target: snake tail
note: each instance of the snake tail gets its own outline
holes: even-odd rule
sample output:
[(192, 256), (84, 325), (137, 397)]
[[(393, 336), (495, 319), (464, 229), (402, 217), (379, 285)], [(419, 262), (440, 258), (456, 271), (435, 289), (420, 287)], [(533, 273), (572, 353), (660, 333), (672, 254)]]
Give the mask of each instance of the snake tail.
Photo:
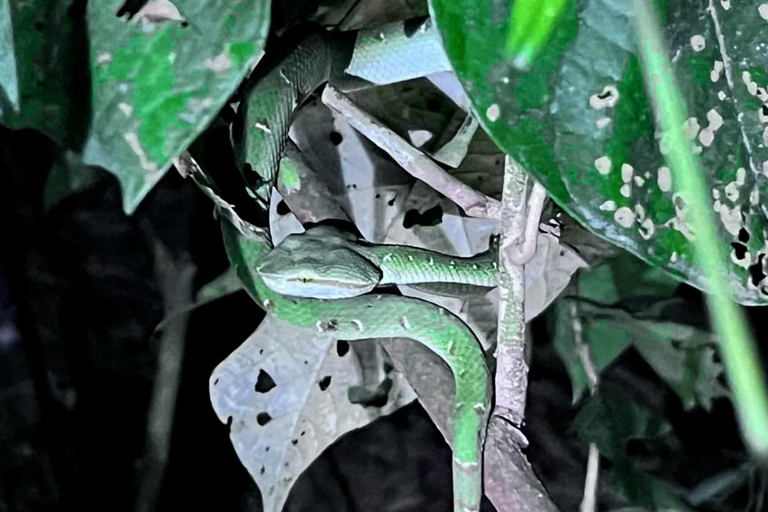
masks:
[(251, 297), (270, 314), (293, 326), (317, 333), (326, 333), (340, 339), (353, 340), (377, 338), (407, 337), (417, 341), (436, 353), (447, 363), (453, 373), (455, 382), (455, 414), (453, 419), (454, 451), (453, 466), (454, 512), (478, 512), (482, 493), (482, 450), (491, 397), (490, 377), (482, 348), (471, 330), (457, 317), (443, 308), (422, 300), (394, 295), (374, 294), (345, 299), (329, 300), (285, 297), (270, 290), (256, 272), (260, 259), (272, 248), (262, 239), (250, 238), (240, 232), (226, 220), (222, 220), (223, 237), (230, 261)]

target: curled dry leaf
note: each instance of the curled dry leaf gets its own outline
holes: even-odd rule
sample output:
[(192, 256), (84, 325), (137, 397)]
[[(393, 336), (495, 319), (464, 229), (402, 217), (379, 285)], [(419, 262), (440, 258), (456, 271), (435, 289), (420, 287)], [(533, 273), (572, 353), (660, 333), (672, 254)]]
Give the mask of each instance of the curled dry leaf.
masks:
[(328, 337), (297, 332), (273, 317), (267, 316), (255, 333), (215, 369), (210, 379), (210, 396), (215, 411), (220, 420), (229, 426), (231, 439), (237, 455), (261, 489), (265, 512), (279, 512), (298, 476), (321, 452), (342, 435), (400, 407), (415, 397), (397, 371), (386, 374), (393, 381), (384, 407), (365, 407), (351, 403), (348, 397), (350, 387), (363, 385), (362, 368), (347, 343)]

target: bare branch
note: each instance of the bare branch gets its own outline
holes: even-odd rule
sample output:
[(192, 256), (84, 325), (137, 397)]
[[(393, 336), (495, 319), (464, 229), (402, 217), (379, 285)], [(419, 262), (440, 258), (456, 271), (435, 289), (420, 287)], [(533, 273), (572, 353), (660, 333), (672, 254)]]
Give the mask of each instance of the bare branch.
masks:
[(515, 243), (523, 235), (525, 220), (525, 202), (528, 180), (528, 175), (507, 155), (506, 160), (501, 216), (502, 220), (502, 230), (500, 246), (500, 259), (501, 271), (499, 283), (500, 295), (498, 327), (496, 385), (496, 408), (494, 414), (500, 415), (518, 427), (523, 424), (526, 400), (528, 366), (525, 359), (524, 270), (522, 266), (516, 264), (507, 255), (516, 249)]
[(350, 99), (331, 86), (326, 86), (321, 98), (324, 104), (344, 117), (347, 122), (386, 152), (412, 176), (423, 181), (442, 194), (456, 203), (468, 216), (495, 219), (501, 219), (499, 201), (480, 193), (449, 174), (425, 154), (415, 148), (404, 139), (354, 104)]
[(536, 250), (538, 237), (538, 228), (544, 203), (547, 197), (546, 189), (538, 183), (534, 183), (528, 203), (527, 216), (525, 211), (522, 212), (526, 219), (525, 233), (522, 242), (515, 245), (509, 246), (505, 255), (515, 264), (521, 266), (527, 263), (534, 255)]

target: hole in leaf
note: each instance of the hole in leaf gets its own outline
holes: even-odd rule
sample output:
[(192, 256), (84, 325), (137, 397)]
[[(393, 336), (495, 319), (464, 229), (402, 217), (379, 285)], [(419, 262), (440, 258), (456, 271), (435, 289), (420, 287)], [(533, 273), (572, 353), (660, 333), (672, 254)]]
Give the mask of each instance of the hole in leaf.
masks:
[[(261, 426), (263, 426), (270, 422), (272, 418), (267, 412), (261, 412), (257, 414), (257, 423)], [(267, 447), (268, 451), (269, 447)]]
[(263, 464), (260, 469), (260, 473), (262, 476), (265, 472), (265, 468)]
[(331, 142), (334, 146), (338, 146), (343, 141), (343, 137), (339, 132), (333, 131), (329, 134), (329, 138)]
[(260, 369), (255, 386), (255, 391), (259, 393), (266, 393), (276, 387), (276, 384), (272, 377), (266, 372)]
[(763, 259), (765, 255), (761, 254), (758, 258), (757, 262), (749, 267), (749, 271), (751, 279), (753, 285), (757, 286), (766, 276), (763, 269)]
[(214, 386), (216, 386), (218, 384), (219, 380), (219, 378), (216, 378), (214, 382)]
[(421, 17), (414, 18), (408, 19), (403, 22), (403, 30), (406, 37), (408, 38), (412, 37), (425, 21), (427, 18)]
[(306, 431), (302, 431), (300, 434), (300, 436), (304, 436), (306, 433)]
[(298, 439), (293, 439), (291, 442), (294, 446), (298, 444)]
[(228, 431), (231, 431), (231, 426), (233, 422), (233, 415), (232, 417), (231, 415), (227, 417), (227, 420), (226, 424)]
[(741, 228), (738, 234), (738, 238), (739, 242), (743, 243), (747, 243), (749, 241), (750, 237), (749, 233), (745, 228)]
[(318, 385), (321, 391), (324, 391), (330, 386), (332, 378), (329, 374), (328, 376), (324, 376), (319, 382)]
[(397, 195), (396, 195), (389, 201), (388, 202), (388, 206), (394, 206), (395, 202), (397, 198)]
[(276, 208), (276, 211), (278, 215), (285, 215), (289, 213), (290, 213), (290, 209), (283, 199), (278, 204)]
[(607, 89), (602, 92), (597, 94), (597, 98), (601, 100), (604, 100), (612, 97), (614, 95), (613, 94), (612, 90), (608, 89)]
[(741, 260), (745, 257), (747, 252), (747, 248), (744, 244), (736, 242), (732, 242), (731, 245), (735, 251), (735, 255), (736, 259)]
[(442, 221), (443, 212), (441, 207), (439, 204), (421, 213), (415, 209), (408, 210), (404, 216), (403, 221), (403, 227), (409, 229), (417, 225), (430, 227), (439, 225)]
[(117, 17), (121, 17), (127, 14), (131, 18), (146, 4), (148, 0), (126, 0), (118, 10), (116, 14)]
[(337, 342), (336, 349), (338, 356), (341, 357), (345, 356), (348, 352), (350, 347), (348, 342), (344, 340), (338, 340)]
[(375, 407), (379, 408), (385, 406), (388, 401), (388, 395), (392, 387), (393, 383), (392, 379), (386, 378), (379, 384), (375, 390), (371, 390), (363, 386), (351, 386), (348, 390), (348, 399), (350, 403), (360, 405), (364, 407)]

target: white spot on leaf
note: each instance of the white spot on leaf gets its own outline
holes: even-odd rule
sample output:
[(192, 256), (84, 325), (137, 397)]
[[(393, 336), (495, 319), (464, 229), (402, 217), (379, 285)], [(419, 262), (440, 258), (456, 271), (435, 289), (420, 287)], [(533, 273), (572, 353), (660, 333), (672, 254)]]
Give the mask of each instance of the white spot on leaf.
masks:
[(653, 221), (650, 219), (645, 219), (641, 224), (640, 229), (639, 227), (639, 232), (641, 236), (644, 240), (648, 240), (652, 237), (655, 232), (655, 227)]
[(720, 78), (721, 74), (724, 69), (724, 65), (722, 61), (715, 60), (713, 69), (710, 73), (710, 78), (712, 82), (717, 82)]
[(631, 209), (627, 207), (620, 207), (614, 214), (614, 218), (617, 223), (621, 226), (625, 228), (629, 228), (634, 224), (635, 220), (635, 216)]
[(684, 135), (687, 139), (692, 140), (698, 135), (700, 128), (698, 121), (695, 117), (690, 117), (685, 121), (683, 125), (683, 129)]
[(606, 156), (603, 156), (597, 159), (596, 159), (594, 163), (595, 167), (601, 175), (606, 175), (610, 172), (611, 168), (611, 162), (610, 158)]
[(699, 136), (699, 140), (704, 147), (709, 147), (714, 139), (715, 132), (723, 126), (723, 117), (714, 109), (712, 109), (707, 112), (707, 118), (710, 124), (703, 130), (702, 130)]
[(590, 107), (596, 110), (601, 110), (607, 108), (611, 108), (615, 107), (619, 99), (619, 94), (617, 88), (613, 85), (608, 85), (603, 88), (602, 92), (590, 96), (589, 103)]
[(122, 102), (118, 104), (118, 108), (127, 116), (130, 116), (133, 112), (133, 106), (129, 104)]
[(672, 188), (672, 184), (671, 173), (669, 168), (664, 166), (658, 169), (657, 182), (659, 189), (663, 192), (669, 192)]
[(620, 189), (620, 193), (623, 197), (628, 198), (631, 196), (631, 185), (629, 184), (623, 184)]
[(736, 183), (740, 186), (744, 185), (745, 184), (746, 176), (746, 172), (745, 168), (742, 167), (736, 170)]
[(499, 119), (500, 115), (500, 108), (498, 104), (493, 104), (487, 108), (486, 112), (486, 116), (490, 122), (494, 122)]
[(232, 66), (232, 60), (227, 52), (223, 52), (212, 59), (208, 59), (204, 62), (204, 66), (211, 70), (215, 72), (221, 72), (229, 70)]
[(607, 211), (611, 212), (616, 210), (617, 206), (614, 200), (608, 200), (598, 207), (602, 211)]
[(634, 212), (635, 210), (635, 215), (638, 221), (643, 221), (645, 218), (645, 211), (644, 207), (640, 204), (637, 204), (635, 207)]
[(629, 183), (632, 179), (634, 172), (634, 168), (630, 164), (624, 163), (626, 164), (622, 164), (621, 171), (621, 175), (623, 183)]
[(751, 253), (747, 252), (744, 253), (744, 257), (740, 259), (738, 258), (735, 250), (732, 250), (730, 256), (731, 261), (736, 265), (744, 268), (748, 268), (751, 265), (752, 261)]
[(714, 209), (720, 215), (720, 219), (727, 231), (733, 236), (737, 236), (743, 224), (741, 217), (741, 209), (740, 205), (736, 205), (731, 209), (726, 205), (717, 200), (714, 204)]
[(137, 134), (133, 132), (128, 132), (124, 134), (124, 138), (128, 143), (132, 151), (138, 156), (140, 165), (142, 169), (149, 173), (157, 172), (158, 168), (156, 163), (149, 160), (143, 147), (140, 142)]
[(690, 40), (692, 48), (695, 52), (701, 51), (705, 48), (706, 44), (705, 39), (702, 35), (696, 35), (692, 36)]
[(767, 21), (768, 21), (768, 3), (764, 3), (758, 6), (758, 10), (760, 17)]

